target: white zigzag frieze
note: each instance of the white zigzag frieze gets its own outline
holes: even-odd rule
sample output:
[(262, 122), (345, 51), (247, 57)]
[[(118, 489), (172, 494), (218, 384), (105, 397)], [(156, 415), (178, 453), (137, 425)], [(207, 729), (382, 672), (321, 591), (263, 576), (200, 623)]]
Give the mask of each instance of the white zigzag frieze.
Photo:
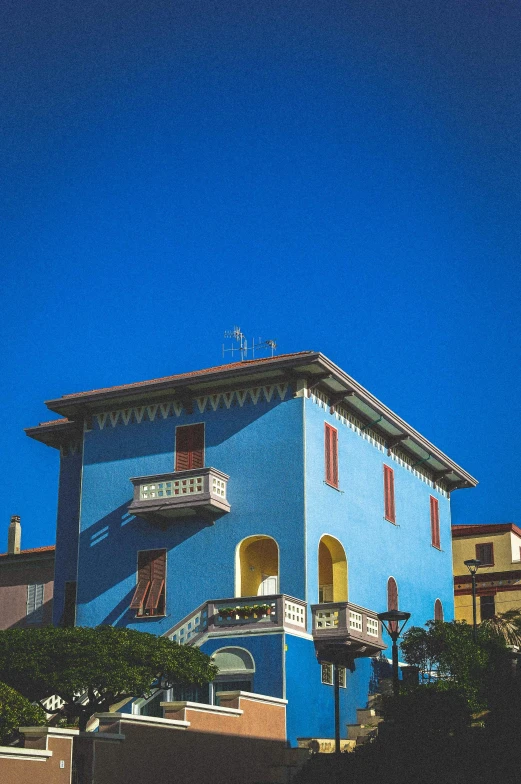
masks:
[[(266, 402), (271, 402), (275, 395), (284, 401), (288, 390), (288, 383), (223, 392), (199, 397), (194, 399), (201, 414), (209, 407), (214, 411), (224, 408), (229, 409), (235, 403), (241, 407), (250, 400), (253, 405), (257, 405), (262, 396)], [(126, 426), (133, 421), (138, 424), (145, 420), (145, 413), (148, 421), (152, 422), (159, 418), (165, 419), (174, 414), (178, 417), (182, 414), (184, 407), (182, 401), (175, 400), (144, 406), (140, 406), (95, 414), (95, 419), (99, 430), (103, 430), (108, 423), (113, 427), (119, 424)]]

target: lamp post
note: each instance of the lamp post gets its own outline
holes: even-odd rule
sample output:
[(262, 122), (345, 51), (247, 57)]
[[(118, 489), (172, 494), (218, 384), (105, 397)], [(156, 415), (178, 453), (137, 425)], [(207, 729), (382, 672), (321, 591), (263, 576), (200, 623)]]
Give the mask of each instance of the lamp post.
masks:
[(390, 610), (386, 612), (379, 613), (377, 617), (382, 623), (385, 629), (391, 638), (392, 642), (392, 660), (393, 682), (393, 690), (394, 696), (398, 696), (399, 692), (399, 679), (398, 656), (398, 650), (397, 641), (410, 617), (410, 613), (397, 610)]
[(475, 644), (477, 640), (477, 626), (476, 603), (476, 573), (482, 563), (480, 560), (474, 559), (470, 559), (463, 562), (467, 566), (472, 578), (472, 589), (473, 611), (473, 640)]

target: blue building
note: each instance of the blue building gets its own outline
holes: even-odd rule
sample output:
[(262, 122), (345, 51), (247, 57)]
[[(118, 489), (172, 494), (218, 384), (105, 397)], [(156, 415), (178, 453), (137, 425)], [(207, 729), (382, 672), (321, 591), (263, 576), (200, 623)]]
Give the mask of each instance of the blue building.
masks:
[[(28, 436), (60, 450), (54, 605), (54, 623), (94, 626), (107, 623), (172, 637), (181, 643), (200, 645), (220, 666), (219, 678), (206, 693), (185, 693), (184, 697), (212, 701), (217, 690), (232, 687), (287, 699), (287, 737), (332, 737), (333, 695), (331, 661), (339, 651), (348, 668), (341, 672), (341, 721), (351, 723), (375, 686), (374, 657), (388, 646), (375, 613), (398, 607), (412, 613), (411, 624), (422, 625), (434, 616), (452, 620), (454, 613), (451, 546), (450, 492), (475, 485), (477, 481), (321, 353), (305, 352), (252, 360), (149, 381), (69, 395), (46, 402), (49, 409), (65, 418), (27, 429)], [(143, 712), (153, 712), (162, 696), (141, 706)]]

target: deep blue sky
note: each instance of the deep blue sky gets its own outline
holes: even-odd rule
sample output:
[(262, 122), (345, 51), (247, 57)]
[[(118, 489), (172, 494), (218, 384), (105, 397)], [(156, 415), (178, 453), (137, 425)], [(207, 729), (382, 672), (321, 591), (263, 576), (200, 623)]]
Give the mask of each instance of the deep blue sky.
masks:
[(0, 550), (4, 551), (9, 515), (22, 515), (25, 548), (54, 542), (58, 453), (25, 437), (23, 427), (51, 418), (42, 401), (69, 392), (161, 376), (221, 363), (222, 332), (238, 323), (249, 336), (275, 337), (281, 352), (320, 349), (481, 481), (477, 489), (453, 493), (454, 522), (521, 521), (519, 446), (520, 334), (521, 9), (517, 0), (327, 0), (236, 0), (85, 1), (3, 0), (0, 29), (0, 216), (2, 272), (2, 420)]

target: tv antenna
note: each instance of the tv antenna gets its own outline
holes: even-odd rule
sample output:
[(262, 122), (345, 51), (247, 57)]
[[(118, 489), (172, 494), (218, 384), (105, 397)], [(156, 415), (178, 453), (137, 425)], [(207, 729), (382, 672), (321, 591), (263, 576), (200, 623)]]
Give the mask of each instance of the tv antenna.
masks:
[(259, 337), (256, 343), (253, 339), (249, 346), (247, 340), (244, 334), (238, 326), (234, 326), (233, 330), (224, 331), (225, 338), (234, 340), (237, 345), (233, 345), (227, 349), (223, 343), (222, 350), (224, 358), (226, 352), (230, 352), (233, 358), (234, 352), (239, 352), (241, 361), (248, 359), (248, 352), (251, 352), (251, 359), (255, 358), (255, 350), (262, 351), (271, 350), (272, 358), (277, 347), (276, 341), (270, 339), (264, 341)]

